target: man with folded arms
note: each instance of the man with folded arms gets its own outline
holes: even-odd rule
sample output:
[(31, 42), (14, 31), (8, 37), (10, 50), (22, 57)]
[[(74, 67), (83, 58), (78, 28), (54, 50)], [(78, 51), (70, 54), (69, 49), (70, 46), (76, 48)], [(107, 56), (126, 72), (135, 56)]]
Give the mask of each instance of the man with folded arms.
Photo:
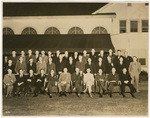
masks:
[[(66, 71), (68, 71), (67, 68), (64, 68), (63, 71), (65, 71), (61, 73), (59, 78), (58, 85), (60, 96), (64, 95), (67, 96), (66, 93), (67, 92), (69, 92), (70, 85), (71, 79), (71, 74)], [(62, 92), (62, 86), (65, 87), (65, 92)]]

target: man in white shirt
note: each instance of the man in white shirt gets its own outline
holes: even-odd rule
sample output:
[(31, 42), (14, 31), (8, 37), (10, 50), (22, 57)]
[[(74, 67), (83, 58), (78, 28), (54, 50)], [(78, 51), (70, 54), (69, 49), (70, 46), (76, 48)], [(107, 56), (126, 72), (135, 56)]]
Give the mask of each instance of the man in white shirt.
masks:
[(87, 70), (87, 72), (84, 76), (83, 80), (84, 84), (85, 86), (86, 84), (86, 88), (83, 92), (85, 93), (88, 89), (89, 95), (92, 99), (92, 93), (91, 95), (92, 89), (93, 84), (94, 86), (94, 75), (89, 72), (91, 72), (90, 68), (87, 68), (86, 72)]

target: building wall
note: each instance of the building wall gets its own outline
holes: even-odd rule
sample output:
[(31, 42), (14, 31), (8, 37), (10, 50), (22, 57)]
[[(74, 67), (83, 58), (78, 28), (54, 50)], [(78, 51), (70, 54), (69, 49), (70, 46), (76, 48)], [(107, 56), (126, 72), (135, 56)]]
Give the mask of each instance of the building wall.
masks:
[(32, 27), (36, 30), (38, 34), (44, 34), (45, 30), (50, 27), (54, 27), (58, 28), (61, 34), (68, 34), (69, 29), (75, 26), (80, 27), (84, 32), (84, 34), (91, 34), (92, 30), (96, 27), (99, 26), (103, 27), (108, 31), (106, 32), (110, 33), (112, 32), (111, 25), (111, 19), (110, 17), (92, 16), (57, 16), (50, 16), (46, 17), (45, 16), (41, 17), (21, 17), (23, 18), (17, 17), (4, 18), (3, 25), (3, 27), (10, 27), (15, 33), (16, 34), (21, 34), (22, 31), (27, 27)]

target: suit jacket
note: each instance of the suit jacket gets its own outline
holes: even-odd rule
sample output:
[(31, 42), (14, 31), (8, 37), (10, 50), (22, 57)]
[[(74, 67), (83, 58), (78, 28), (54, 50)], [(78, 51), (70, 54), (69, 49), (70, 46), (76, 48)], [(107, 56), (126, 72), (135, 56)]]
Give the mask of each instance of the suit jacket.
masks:
[(64, 62), (63, 63), (63, 59), (60, 63), (60, 61), (57, 62), (56, 69), (57, 73), (60, 72), (64, 71), (63, 70), (66, 66)]
[(68, 83), (72, 82), (71, 81), (71, 74), (67, 72), (66, 74), (62, 73), (61, 73), (59, 78), (59, 82), (60, 84), (63, 80), (64, 81)]
[(126, 68), (125, 63), (124, 65), (124, 61), (122, 64), (118, 63), (116, 67), (116, 72), (119, 74), (121, 74), (123, 69)]
[(100, 75), (99, 73), (98, 73), (95, 78), (96, 81), (100, 81), (100, 79), (104, 79), (102, 80), (106, 81), (105, 78), (105, 74)]
[(77, 60), (76, 67), (77, 69), (78, 67), (80, 71), (84, 72), (85, 68), (85, 65), (83, 61), (82, 62), (78, 61)]
[(127, 69), (128, 71), (129, 67), (130, 64), (133, 60), (131, 56), (126, 56), (128, 57), (124, 57), (124, 62)]
[(141, 70), (141, 65), (138, 61), (137, 63), (131, 62), (129, 66), (129, 73), (132, 74), (140, 74)]
[(90, 53), (90, 57), (93, 63), (98, 62), (98, 55), (96, 54), (92, 55), (92, 53)]
[(15, 73), (19, 73), (20, 68), (21, 69), (26, 73), (27, 71), (27, 67), (25, 62), (19, 63), (21, 62), (17, 62), (15, 68)]
[(71, 77), (72, 82), (76, 82), (74, 83), (77, 84), (81, 85), (82, 78), (80, 77), (80, 73), (76, 74), (76, 72), (74, 72)]
[(100, 65), (99, 61), (98, 64), (97, 62), (95, 66), (96, 68), (96, 73), (98, 73), (98, 70), (101, 69), (102, 69), (103, 73), (105, 73), (106, 68), (103, 62), (102, 61), (101, 65)]
[(8, 66), (8, 64), (5, 69), (5, 73), (7, 73), (7, 70), (10, 69), (11, 69), (13, 74), (15, 74), (15, 65)]
[(27, 65), (27, 71), (29, 74), (29, 70), (33, 70), (34, 74), (36, 71), (36, 64), (34, 63), (33, 62), (31, 66), (29, 62)]
[(112, 67), (112, 63), (108, 63), (108, 60), (106, 63), (106, 67), (105, 71), (107, 74), (111, 72), (111, 71), (114, 66), (114, 64)]
[(40, 74), (39, 74), (36, 76), (35, 83), (36, 84), (40, 83), (43, 87), (44, 86), (44, 82), (46, 77), (45, 73), (43, 76)]
[(31, 56), (27, 55), (26, 58), (26, 63), (29, 63), (29, 60), (32, 59), (33, 59), (33, 62), (36, 63), (36, 59), (35, 55), (32, 54)]
[(10, 55), (9, 60), (12, 60), (12, 65), (14, 65), (15, 66), (17, 62), (17, 56), (13, 57), (11, 56)]
[(44, 73), (47, 73), (47, 66), (45, 62), (39, 63), (41, 62), (37, 62), (36, 67), (37, 74), (40, 74), (40, 70), (42, 69), (46, 72)]
[(24, 75), (21, 77), (20, 75), (16, 75), (16, 82), (18, 87), (18, 83), (24, 82), (23, 83), (25, 86), (26, 82), (26, 76)]
[(111, 73), (108, 75), (108, 79), (106, 80), (110, 81), (114, 81), (118, 82), (119, 80), (119, 76), (116, 72), (114, 75)]
[(42, 57), (42, 61), (46, 63), (47, 65), (48, 61), (48, 57), (46, 55), (44, 56), (40, 56)]
[(89, 67), (90, 69), (92, 74), (95, 74), (96, 73), (95, 64), (94, 63), (88, 64), (90, 63), (86, 63), (85, 66), (85, 71), (84, 71), (86, 74), (86, 71)]
[(85, 66), (86, 62), (87, 64), (88, 57), (89, 56), (83, 56), (82, 60)]
[(30, 83), (32, 85), (30, 86), (35, 86), (35, 83), (36, 79), (34, 74), (33, 76), (27, 75), (26, 78), (25, 82), (26, 80), (26, 84)]
[(54, 70), (54, 74), (56, 74), (56, 67), (54, 63), (52, 61), (51, 65), (49, 62), (47, 65), (47, 72), (50, 76), (51, 70)]
[(126, 74), (122, 73), (121, 73), (119, 77), (122, 84), (123, 83), (125, 82), (123, 81), (129, 81), (130, 84), (131, 82), (131, 78), (129, 74), (127, 72)]
[(16, 82), (16, 78), (14, 74), (10, 74), (12, 75), (10, 77), (7, 73), (4, 77), (4, 84), (7, 85), (12, 85)]
[(73, 61), (72, 64), (70, 63), (67, 64), (67, 68), (69, 73), (71, 73), (71, 74), (75, 72), (75, 63)]

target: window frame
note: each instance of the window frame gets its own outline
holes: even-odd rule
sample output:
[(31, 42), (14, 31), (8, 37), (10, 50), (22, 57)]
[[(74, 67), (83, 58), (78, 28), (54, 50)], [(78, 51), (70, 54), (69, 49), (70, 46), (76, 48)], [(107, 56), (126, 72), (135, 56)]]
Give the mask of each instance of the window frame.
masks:
[[(35, 28), (29, 26), (29, 27), (24, 28), (21, 33), (21, 35), (37, 35), (38, 34), (36, 30), (35, 29)], [(35, 34), (29, 33), (31, 34), (26, 33), (26, 34), (23, 33), (25, 29), (28, 29), (26, 28), (30, 29), (29, 28), (32, 29), (35, 31)]]
[[(69, 35), (72, 34), (78, 35), (79, 34), (84, 34), (84, 33), (83, 29), (78, 26), (74, 26), (69, 29), (67, 34)], [(76, 28), (79, 28), (82, 33), (76, 33), (79, 31), (76, 31), (77, 29)], [(75, 33), (70, 33), (72, 29), (73, 30), (74, 29), (75, 28), (74, 32), (75, 31)], [(72, 30), (72, 32), (73, 32), (73, 31)]]
[[(135, 33), (139, 32), (139, 20), (130, 20), (130, 28), (130, 32)], [(131, 24), (132, 21), (136, 21), (137, 23), (137, 31), (131, 31), (132, 30), (131, 27), (132, 29)]]
[[(108, 32), (106, 28), (102, 26), (97, 26), (94, 28), (93, 29), (91, 33), (92, 34), (108, 34)], [(100, 33), (100, 30), (98, 31), (99, 33), (94, 33), (94, 32), (97, 28), (99, 28), (97, 29), (103, 28), (103, 30), (107, 31), (104, 33)]]
[[(124, 19), (126, 20), (122, 19), (120, 21), (119, 19), (119, 32), (122, 33), (127, 33), (127, 21), (128, 20)], [(120, 26), (121, 22), (120, 24), (121, 21), (125, 21), (126, 22), (126, 26), (124, 27), (122, 27)], [(125, 32), (121, 32), (121, 28), (125, 28)]]
[[(143, 26), (142, 21), (148, 21), (147, 32), (149, 32), (149, 20), (147, 19), (142, 19), (141, 22), (141, 32), (144, 33), (143, 30)], [(145, 31), (145, 33), (146, 33), (146, 32)]]
[[(15, 35), (15, 33), (13, 29), (9, 27), (3, 27), (3, 35)], [(8, 30), (12, 31), (12, 33), (8, 33), (4, 34), (4, 29), (10, 29)]]

